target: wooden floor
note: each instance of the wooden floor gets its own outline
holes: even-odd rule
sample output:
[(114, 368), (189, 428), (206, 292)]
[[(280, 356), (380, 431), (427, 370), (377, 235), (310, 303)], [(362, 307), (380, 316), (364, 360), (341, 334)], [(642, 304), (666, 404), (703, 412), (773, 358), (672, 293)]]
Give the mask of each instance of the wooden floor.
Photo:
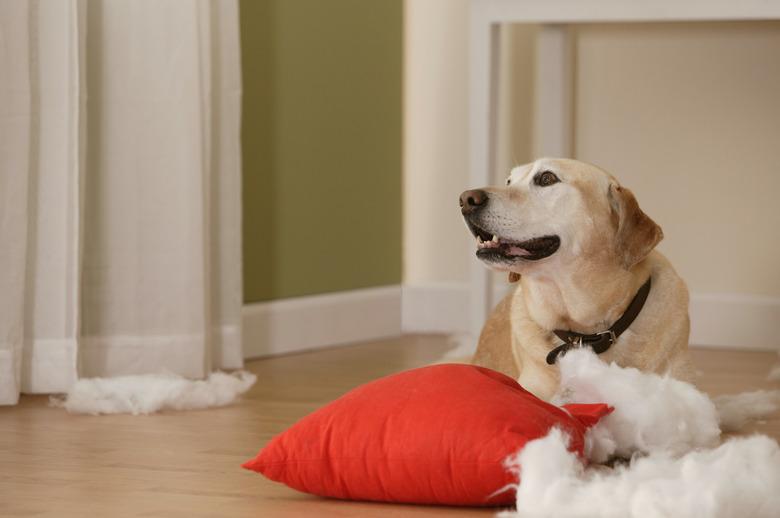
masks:
[[(240, 463), (251, 457), (273, 436), (304, 415), (358, 385), (381, 376), (426, 363), (438, 358), (447, 348), (444, 338), (412, 336), (399, 339), (250, 362), (247, 368), (258, 375), (258, 383), (241, 402), (231, 407), (191, 412), (169, 412), (152, 416), (75, 416), (47, 405), (47, 397), (27, 396), (17, 407), (0, 407), (0, 516), (62, 516), (265, 517), (329, 517), (472, 515), (490, 516), (493, 510), (443, 508), (347, 502), (321, 499), (301, 494), (240, 468)], [(699, 349), (694, 352), (697, 365), (704, 373), (699, 386), (713, 394), (772, 387), (764, 379), (777, 357), (772, 353), (729, 352)], [(765, 423), (755, 425), (752, 429), (780, 439), (780, 414)]]

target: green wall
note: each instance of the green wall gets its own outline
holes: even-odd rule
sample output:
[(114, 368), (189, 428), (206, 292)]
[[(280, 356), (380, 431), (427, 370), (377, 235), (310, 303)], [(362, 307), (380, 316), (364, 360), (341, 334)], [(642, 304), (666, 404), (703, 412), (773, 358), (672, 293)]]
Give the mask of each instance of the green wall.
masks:
[(244, 299), (249, 302), (401, 283), (401, 172), (402, 0), (242, 0), (240, 4), (243, 81), (243, 189)]

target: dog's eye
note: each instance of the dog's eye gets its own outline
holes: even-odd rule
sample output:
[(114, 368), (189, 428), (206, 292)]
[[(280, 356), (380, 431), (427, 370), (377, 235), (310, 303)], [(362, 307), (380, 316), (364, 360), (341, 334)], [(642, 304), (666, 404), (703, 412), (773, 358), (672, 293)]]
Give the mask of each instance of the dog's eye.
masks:
[(507, 186), (509, 186), (511, 182), (511, 177), (509, 178), (507, 178), (505, 183), (506, 183)]
[(551, 185), (560, 182), (559, 178), (553, 173), (549, 171), (543, 171), (535, 176), (534, 181), (535, 184), (542, 187)]

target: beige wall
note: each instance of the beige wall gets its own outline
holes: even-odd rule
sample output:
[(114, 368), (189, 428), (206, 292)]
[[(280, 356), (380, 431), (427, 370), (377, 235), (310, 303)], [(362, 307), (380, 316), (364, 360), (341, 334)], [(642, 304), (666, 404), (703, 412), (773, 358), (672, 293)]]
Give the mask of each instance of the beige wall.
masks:
[[(780, 296), (780, 277), (775, 268), (780, 262), (780, 210), (772, 199), (780, 192), (780, 23), (704, 23), (696, 24), (591, 25), (576, 28), (575, 157), (605, 166), (636, 192), (642, 206), (664, 227), (666, 238), (661, 246), (696, 293), (724, 292)], [(459, 191), (468, 186), (467, 122), (467, 2), (442, 0), (421, 2), (406, 0), (405, 68), (404, 281), (411, 284), (443, 281), (466, 282), (473, 249), (461, 225), (454, 201)], [(502, 40), (513, 70), (502, 72), (502, 104), (498, 164), (504, 168), (529, 159), (533, 144), (530, 130), (532, 126), (533, 28), (514, 26)]]
[(661, 247), (688, 282), (692, 292), (729, 292), (780, 295), (780, 205), (776, 204), (780, 186), (780, 23), (706, 23), (579, 27), (575, 127), (576, 157), (599, 164), (616, 174), (621, 181), (634, 190), (643, 208), (663, 226), (666, 237)]

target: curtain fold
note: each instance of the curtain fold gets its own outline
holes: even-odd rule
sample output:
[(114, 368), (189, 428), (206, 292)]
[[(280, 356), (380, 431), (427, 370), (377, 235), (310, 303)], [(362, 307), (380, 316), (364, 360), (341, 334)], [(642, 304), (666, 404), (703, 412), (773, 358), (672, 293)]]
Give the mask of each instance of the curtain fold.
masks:
[(240, 330), (241, 286), (240, 241), (240, 70), (237, 1), (184, 0), (172, 2), (145, 0), (35, 0), (28, 2), (0, 1), (0, 218), (0, 403), (15, 403), (20, 392), (65, 392), (76, 378), (168, 371), (199, 378), (214, 368), (236, 368), (242, 365)]

